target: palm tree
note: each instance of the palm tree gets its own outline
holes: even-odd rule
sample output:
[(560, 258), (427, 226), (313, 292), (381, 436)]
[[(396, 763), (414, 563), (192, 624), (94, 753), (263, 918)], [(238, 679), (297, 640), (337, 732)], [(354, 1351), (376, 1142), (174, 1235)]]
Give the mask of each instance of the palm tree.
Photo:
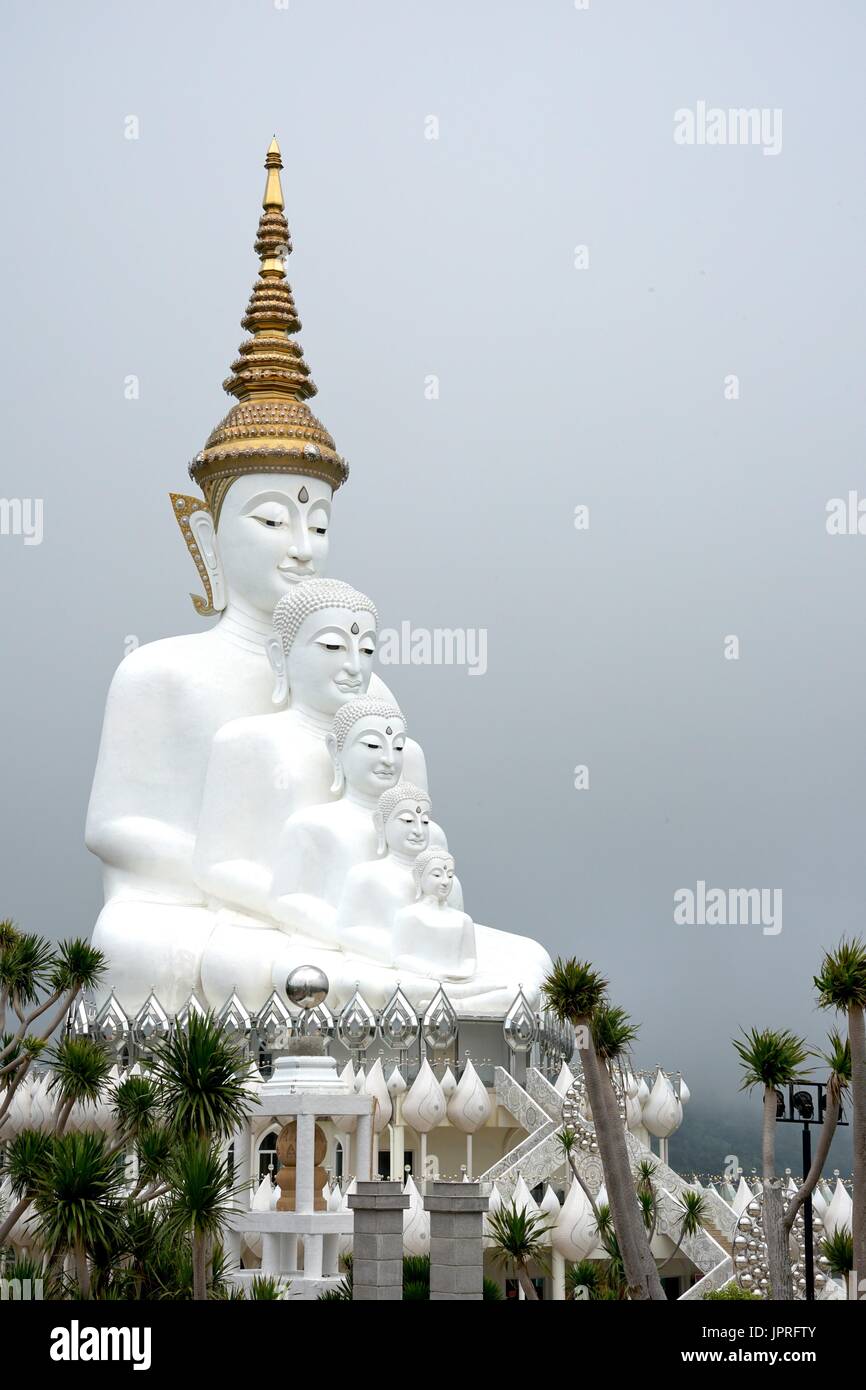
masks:
[(684, 1239), (696, 1235), (702, 1230), (707, 1214), (707, 1204), (705, 1194), (686, 1187), (676, 1198), (682, 1212), (679, 1235), (674, 1250), (662, 1269), (673, 1261), (680, 1249)]
[(222, 1158), (213, 1142), (194, 1134), (177, 1141), (166, 1170), (171, 1193), (165, 1223), (167, 1232), (175, 1238), (191, 1232), (193, 1256), (193, 1298), (200, 1301), (207, 1298), (207, 1283), (208, 1244), (218, 1238), (232, 1209), (233, 1185), (227, 1161)]
[(625, 1130), (619, 1112), (609, 1069), (631, 1042), (635, 1031), (622, 1011), (609, 1005), (606, 996), (608, 982), (587, 962), (558, 958), (542, 987), (549, 1007), (560, 1020), (572, 1024), (577, 1031), (577, 1040), (608, 1193), (631, 1295), (634, 1299), (652, 1299), (661, 1301), (665, 1298), (635, 1194)]
[(36, 1177), (34, 1204), (39, 1219), (38, 1226), (41, 1241), (54, 1257), (71, 1251), (82, 1298), (90, 1297), (90, 1270), (87, 1255), (97, 1246), (116, 1238), (119, 1221), (118, 1208), (122, 1180), (113, 1157), (102, 1134), (72, 1132), (53, 1137), (47, 1163)]
[(747, 1032), (743, 1029), (743, 1040), (732, 1040), (743, 1071), (741, 1089), (750, 1090), (760, 1086), (763, 1091), (762, 1175), (763, 1185), (763, 1225), (767, 1245), (771, 1295), (774, 1300), (790, 1300), (794, 1297), (788, 1246), (788, 1234), (784, 1226), (784, 1201), (781, 1184), (776, 1174), (775, 1145), (778, 1089), (796, 1080), (809, 1055), (804, 1041), (787, 1030), (753, 1029)]
[(6, 1144), (3, 1162), (3, 1169), (9, 1177), (13, 1195), (18, 1200), (0, 1225), (0, 1248), (2, 1248), (12, 1230), (33, 1199), (37, 1177), (46, 1168), (51, 1152), (51, 1139), (49, 1135), (33, 1130), (23, 1130)]
[(252, 1099), (246, 1086), (252, 1065), (245, 1061), (240, 1046), (231, 1041), (211, 1014), (202, 1016), (192, 1013), (186, 1030), (175, 1029), (158, 1045), (151, 1072), (159, 1097), (159, 1105), (167, 1125), (177, 1135), (227, 1139), (250, 1112)]
[(790, 1200), (784, 1218), (785, 1229), (789, 1234), (799, 1210), (813, 1191), (824, 1168), (837, 1127), (843, 1096), (851, 1081), (851, 1055), (850, 1044), (847, 1038), (843, 1040), (835, 1029), (829, 1036), (830, 1050), (825, 1054), (819, 1054), (828, 1065), (829, 1073), (826, 1085), (826, 1105), (815, 1155), (809, 1172), (797, 1192)]
[[(26, 1075), (32, 1062), (63, 1019), (79, 993), (96, 986), (105, 968), (105, 957), (82, 939), (65, 940), (56, 947), (34, 934), (22, 933), (10, 921), (0, 922), (0, 1083), (5, 1091), (5, 1099), (0, 1106), (0, 1129), (3, 1124), (16, 1090)], [(19, 1021), (17, 1030), (6, 1033), (6, 1018), (10, 1006)], [(31, 1026), (56, 1005), (57, 1009), (35, 1032)], [(40, 1003), (40, 993), (46, 994)]]
[(847, 1295), (850, 1297), (850, 1274), (854, 1267), (853, 1242), (851, 1231), (846, 1227), (839, 1227), (832, 1236), (825, 1237), (820, 1244), (820, 1253), (827, 1259), (830, 1273), (843, 1279)]
[(513, 1199), (509, 1205), (504, 1205), (488, 1216), (488, 1234), (494, 1259), (508, 1268), (513, 1268), (526, 1299), (538, 1301), (538, 1296), (528, 1272), (528, 1265), (533, 1262), (545, 1268), (545, 1236), (551, 1228), (543, 1215), (539, 1213), (517, 1208)]
[(853, 1267), (859, 1280), (866, 1280), (866, 1012), (866, 942), (859, 938), (849, 941), (844, 938), (835, 951), (825, 953), (819, 974), (814, 978), (820, 1007), (834, 1009), (847, 1015), (851, 1062), (852, 1127), (853, 1151)]
[(73, 1107), (77, 1104), (96, 1103), (105, 1086), (112, 1067), (112, 1061), (104, 1047), (89, 1037), (68, 1036), (63, 1038), (56, 1047), (51, 1062), (53, 1073), (49, 1088), (58, 1093), (58, 1105), (55, 1120), (55, 1134), (63, 1134)]

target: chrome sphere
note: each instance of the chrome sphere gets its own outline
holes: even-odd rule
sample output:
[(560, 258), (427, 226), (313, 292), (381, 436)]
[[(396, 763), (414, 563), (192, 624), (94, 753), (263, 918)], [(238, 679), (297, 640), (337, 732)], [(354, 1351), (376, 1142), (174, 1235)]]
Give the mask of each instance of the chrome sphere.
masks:
[(289, 975), (286, 981), (286, 994), (289, 1001), (302, 1009), (312, 1009), (324, 1002), (329, 990), (329, 980), (320, 968), (310, 965), (303, 965), (294, 969)]

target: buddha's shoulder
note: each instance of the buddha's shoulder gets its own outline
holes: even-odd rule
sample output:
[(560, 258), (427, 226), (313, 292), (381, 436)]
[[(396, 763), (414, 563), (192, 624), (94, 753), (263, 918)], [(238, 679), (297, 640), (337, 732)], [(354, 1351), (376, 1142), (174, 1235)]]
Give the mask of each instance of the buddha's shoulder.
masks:
[(112, 685), (119, 687), (156, 682), (171, 684), (200, 680), (224, 662), (222, 649), (210, 639), (210, 633), (200, 633), (165, 638), (141, 645), (130, 651), (117, 668)]

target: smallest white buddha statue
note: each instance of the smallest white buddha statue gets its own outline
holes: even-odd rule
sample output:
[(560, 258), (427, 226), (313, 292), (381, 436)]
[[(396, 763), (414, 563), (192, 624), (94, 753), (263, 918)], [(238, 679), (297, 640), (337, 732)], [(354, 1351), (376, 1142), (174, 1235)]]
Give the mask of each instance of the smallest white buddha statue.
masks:
[(444, 981), (468, 979), (476, 973), (477, 963), (474, 923), (468, 914), (448, 904), (455, 881), (453, 856), (439, 846), (431, 846), (417, 855), (412, 870), (416, 888), (416, 901), (396, 913), (393, 926), (393, 958), (396, 969), (434, 977)]

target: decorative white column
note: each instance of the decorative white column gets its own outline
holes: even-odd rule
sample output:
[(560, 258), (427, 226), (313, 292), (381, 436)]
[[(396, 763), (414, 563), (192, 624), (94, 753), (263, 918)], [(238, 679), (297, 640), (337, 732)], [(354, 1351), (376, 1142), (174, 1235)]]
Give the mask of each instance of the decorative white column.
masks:
[(372, 1133), (372, 1113), (359, 1115), (356, 1133), (356, 1154), (355, 1158), (356, 1168), (355, 1176), (358, 1182), (369, 1181), (371, 1177)]
[(296, 1122), (296, 1183), (295, 1210), (300, 1213), (309, 1213), (314, 1211), (314, 1188), (315, 1114), (299, 1113)]

